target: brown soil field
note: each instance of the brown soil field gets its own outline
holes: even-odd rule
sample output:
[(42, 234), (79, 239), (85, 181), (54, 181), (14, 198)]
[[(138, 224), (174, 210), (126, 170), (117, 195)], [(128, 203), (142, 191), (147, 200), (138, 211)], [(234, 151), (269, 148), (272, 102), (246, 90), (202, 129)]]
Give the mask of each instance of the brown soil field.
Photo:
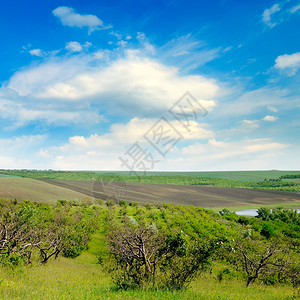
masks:
[(21, 200), (25, 199), (34, 201), (49, 202), (55, 202), (58, 200), (69, 200), (84, 199), (87, 195), (68, 188), (65, 188), (32, 179), (22, 178), (16, 178), (4, 177), (0, 179), (0, 198), (13, 199)]
[(158, 203), (168, 203), (206, 207), (228, 207), (250, 205), (263, 205), (280, 204), (296, 202), (300, 202), (300, 194), (290, 192), (270, 191), (265, 190), (245, 189), (230, 188), (203, 186), (172, 185), (164, 184), (132, 183), (117, 182), (85, 181), (51, 180), (44, 179), (38, 181), (72, 190), (90, 197), (105, 199), (111, 198), (118, 201), (123, 200), (128, 202), (149, 203), (153, 204)]

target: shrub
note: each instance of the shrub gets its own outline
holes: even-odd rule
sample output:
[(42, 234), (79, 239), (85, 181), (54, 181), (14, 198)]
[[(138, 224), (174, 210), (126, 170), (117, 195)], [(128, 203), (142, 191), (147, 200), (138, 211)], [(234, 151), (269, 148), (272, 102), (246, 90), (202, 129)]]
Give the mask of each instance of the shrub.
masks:
[(146, 288), (153, 287), (166, 288), (170, 290), (179, 290), (187, 286), (200, 270), (205, 268), (210, 262), (211, 258), (219, 244), (215, 241), (209, 241), (205, 243), (198, 241), (191, 240), (188, 236), (185, 236), (181, 233), (166, 235), (151, 226), (139, 225), (135, 226), (126, 222), (123, 227), (118, 227), (111, 230), (108, 237), (108, 242), (113, 259), (113, 263), (110, 269), (112, 273), (114, 282), (119, 289), (125, 289)]
[(275, 231), (273, 227), (269, 224), (268, 223), (264, 223), (262, 228), (260, 232), (261, 234), (262, 235), (268, 239), (269, 239), (275, 235)]

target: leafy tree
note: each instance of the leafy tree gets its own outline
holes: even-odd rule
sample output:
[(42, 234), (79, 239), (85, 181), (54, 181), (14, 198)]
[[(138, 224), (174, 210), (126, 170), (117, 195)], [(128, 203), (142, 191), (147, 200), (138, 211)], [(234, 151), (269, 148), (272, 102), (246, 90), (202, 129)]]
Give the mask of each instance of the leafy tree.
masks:
[(269, 208), (266, 208), (262, 207), (257, 210), (258, 215), (257, 217), (262, 219), (263, 220), (268, 220), (270, 219), (271, 211)]

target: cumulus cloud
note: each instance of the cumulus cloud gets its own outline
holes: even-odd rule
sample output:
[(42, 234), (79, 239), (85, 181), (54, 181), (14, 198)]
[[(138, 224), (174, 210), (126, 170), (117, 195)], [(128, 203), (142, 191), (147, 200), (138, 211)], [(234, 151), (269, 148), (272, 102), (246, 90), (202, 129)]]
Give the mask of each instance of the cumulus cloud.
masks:
[(54, 56), (58, 53), (60, 52), (60, 50), (48, 51), (44, 51), (41, 49), (31, 49), (33, 50), (29, 50), (29, 53), (33, 56), (41, 57)]
[[(85, 162), (95, 160), (91, 167), (94, 169), (101, 169), (110, 162), (110, 170), (113, 166), (119, 170), (121, 164), (118, 157), (127, 151), (131, 146), (137, 142), (141, 144), (143, 148), (150, 152), (155, 152), (150, 143), (143, 137), (155, 123), (157, 119), (144, 119), (134, 118), (124, 124), (112, 124), (108, 133), (101, 135), (95, 133), (88, 136), (73, 136), (69, 138), (68, 142), (58, 147), (54, 147), (47, 149), (42, 149), (39, 156), (53, 159), (56, 168), (71, 166), (71, 162), (76, 164), (71, 168), (84, 168)], [(214, 133), (209, 129), (207, 124), (203, 124), (192, 121), (187, 124), (188, 130), (178, 121), (170, 120), (170, 124), (179, 132), (185, 141), (203, 140), (214, 137)], [(171, 138), (178, 138), (177, 134), (173, 132), (167, 134)]]
[(82, 52), (84, 50), (86, 50), (92, 46), (92, 43), (88, 42), (85, 42), (83, 45), (76, 41), (71, 41), (66, 44), (65, 49), (71, 53), (75, 53)]
[(88, 27), (90, 33), (96, 30), (109, 28), (112, 26), (104, 26), (103, 21), (98, 18), (97, 16), (93, 15), (87, 15), (76, 13), (74, 9), (70, 7), (61, 6), (53, 10), (53, 15), (60, 19), (61, 23), (66, 26), (82, 28), (84, 27)]
[(33, 50), (29, 50), (29, 53), (34, 56), (41, 57), (46, 56), (46, 53), (40, 49), (31, 49)]
[[(269, 139), (246, 139), (238, 141), (223, 141), (214, 139), (210, 139), (207, 143), (195, 143), (178, 151), (177, 156), (173, 159), (171, 159), (167, 162), (170, 166), (171, 164), (184, 166), (183, 169), (196, 170), (254, 170), (274, 167), (279, 157), (283, 156), (284, 151), (290, 145), (274, 142)], [(166, 163), (162, 166), (165, 167)]]
[[(92, 60), (89, 56), (85, 56), (80, 58), (76, 57), (65, 58), (51, 58), (50, 60), (46, 60), (38, 65), (28, 66), (22, 70), (15, 73), (10, 79), (8, 83), (8, 88), (16, 91), (19, 96), (33, 96), (34, 94), (47, 86), (54, 84), (58, 81), (63, 81), (72, 77), (86, 69), (86, 65)], [(48, 76), (44, 76), (45, 73)]]
[(287, 69), (289, 70), (291, 75), (293, 75), (296, 73), (300, 66), (300, 52), (296, 52), (298, 53), (289, 54), (286, 54), (278, 56), (275, 61), (275, 68), (282, 70)]
[[(133, 118), (128, 123), (122, 124), (117, 123), (112, 125), (108, 133), (101, 135), (93, 134), (88, 137), (80, 136), (74, 136), (69, 138), (69, 142), (58, 149), (63, 152), (72, 150), (79, 151), (92, 151), (107, 150), (112, 151), (112, 149), (124, 149), (139, 140), (143, 143), (148, 143), (142, 136), (154, 125), (157, 120), (155, 119), (145, 119)], [(211, 130), (207, 129), (208, 125), (195, 122), (196, 121), (190, 121), (188, 125), (188, 131), (179, 121), (169, 121), (172, 126), (182, 135), (185, 140), (194, 140), (205, 139), (214, 137), (214, 134)], [(170, 133), (169, 137), (177, 137), (176, 133)]]
[(262, 120), (270, 122), (273, 122), (277, 120), (279, 118), (274, 116), (268, 115), (266, 116), (262, 119)]
[[(95, 56), (89, 55), (78, 56), (62, 60), (51, 60), (37, 66), (15, 73), (8, 83), (8, 88), (12, 89), (22, 96), (39, 99), (44, 102), (48, 100), (65, 103), (75, 102), (79, 104), (100, 104), (107, 107), (114, 113), (128, 114), (145, 115), (150, 117), (166, 110), (188, 90), (208, 111), (216, 105), (215, 100), (223, 91), (215, 80), (198, 75), (181, 75), (177, 68), (165, 65), (156, 60), (145, 57), (138, 51), (127, 50), (125, 57), (113, 61), (107, 64), (95, 64)], [(47, 73), (47, 77), (41, 76)]]
[(74, 41), (72, 42), (68, 42), (65, 47), (65, 49), (71, 52), (81, 52), (83, 49), (82, 45), (78, 42)]
[[(181, 149), (175, 149), (167, 154), (166, 158), (155, 156), (156, 161), (155, 170), (188, 170), (195, 171), (204, 170), (208, 171), (213, 170), (247, 170), (270, 169), (279, 166), (292, 169), (296, 166), (293, 164), (289, 164), (283, 160), (280, 164), (279, 159), (285, 158), (284, 154), (289, 145), (274, 142), (267, 139), (255, 140), (247, 140), (227, 142), (212, 139), (205, 143), (196, 143)], [(84, 170), (88, 169), (95, 170), (118, 170), (122, 169), (120, 160), (118, 158), (121, 153), (103, 151), (90, 149), (86, 151), (72, 151), (70, 147), (67, 151), (58, 151), (47, 157), (52, 163), (52, 168), (63, 169)], [(73, 143), (79, 144), (88, 142), (84, 139), (77, 138), (76, 143), (73, 139)]]

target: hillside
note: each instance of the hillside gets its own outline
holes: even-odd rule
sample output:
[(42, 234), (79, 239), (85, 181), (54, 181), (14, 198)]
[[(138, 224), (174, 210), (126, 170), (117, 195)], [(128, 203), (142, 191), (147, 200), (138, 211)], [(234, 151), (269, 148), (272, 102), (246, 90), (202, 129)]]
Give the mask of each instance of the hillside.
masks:
[(59, 200), (71, 200), (82, 199), (86, 197), (86, 195), (79, 192), (54, 185), (48, 184), (48, 183), (31, 179), (25, 178), (1, 177), (0, 180), (0, 198), (16, 199), (20, 200), (25, 199), (36, 201), (53, 203)]

